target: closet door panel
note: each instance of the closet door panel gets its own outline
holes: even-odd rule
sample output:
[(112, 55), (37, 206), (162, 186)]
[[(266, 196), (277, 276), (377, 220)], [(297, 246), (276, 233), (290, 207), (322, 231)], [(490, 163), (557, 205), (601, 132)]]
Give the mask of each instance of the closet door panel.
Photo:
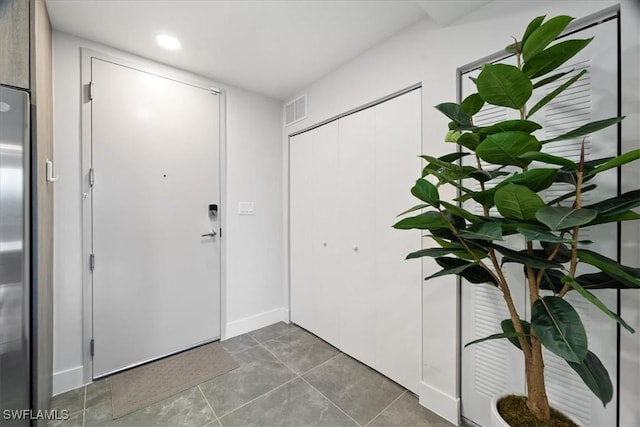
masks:
[(312, 240), (313, 208), (313, 174), (312, 167), (314, 159), (313, 152), (313, 143), (314, 135), (311, 131), (290, 138), (290, 282), (290, 289), (291, 321), (310, 330), (315, 330), (317, 326), (316, 299), (316, 289)]
[(375, 127), (375, 112), (370, 108), (340, 119), (340, 140), (339, 203), (336, 207), (340, 217), (340, 233), (337, 253), (340, 258), (340, 294), (345, 304), (341, 312), (341, 328), (340, 349), (370, 366), (375, 366), (375, 273), (374, 275), (376, 235), (373, 231), (376, 205), (375, 196), (375, 149), (374, 145)]
[(375, 139), (376, 164), (375, 221), (373, 232), (376, 236), (375, 267), (375, 303), (374, 308), (376, 337), (375, 348), (376, 368), (413, 392), (417, 392), (421, 374), (421, 260), (405, 260), (406, 255), (421, 246), (421, 233), (415, 230), (399, 232), (391, 227), (397, 220), (397, 215), (416, 202), (409, 190), (421, 172), (421, 162), (418, 155), (421, 151), (421, 90), (418, 89), (381, 104), (375, 107), (376, 134)]
[(313, 207), (311, 227), (311, 239), (313, 262), (314, 286), (314, 299), (311, 303), (314, 307), (317, 317), (313, 328), (308, 329), (334, 345), (338, 345), (340, 325), (336, 312), (341, 310), (340, 269), (341, 261), (338, 257), (339, 244), (338, 237), (340, 233), (341, 223), (338, 194), (339, 184), (338, 180), (339, 166), (339, 123), (335, 121), (308, 132), (314, 135), (313, 146), (313, 161), (306, 166), (312, 169), (313, 179)]

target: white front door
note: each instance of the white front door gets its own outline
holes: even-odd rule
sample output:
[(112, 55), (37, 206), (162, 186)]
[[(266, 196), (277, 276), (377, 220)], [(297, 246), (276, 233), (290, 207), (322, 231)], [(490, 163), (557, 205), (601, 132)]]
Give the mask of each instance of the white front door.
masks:
[(93, 280), (93, 333), (94, 341), (93, 377), (97, 377), (220, 338), (220, 218), (209, 211), (220, 207), (219, 126), (219, 95), (201, 88), (96, 58), (92, 58), (92, 163), (94, 182), (92, 189), (92, 250), (94, 255)]

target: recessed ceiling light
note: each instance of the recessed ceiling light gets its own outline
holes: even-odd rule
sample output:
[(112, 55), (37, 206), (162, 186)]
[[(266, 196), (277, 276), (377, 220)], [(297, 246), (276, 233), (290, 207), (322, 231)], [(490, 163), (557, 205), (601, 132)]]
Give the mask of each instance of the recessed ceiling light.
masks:
[(157, 42), (160, 46), (169, 50), (176, 50), (180, 49), (181, 45), (180, 41), (174, 37), (166, 34), (160, 34), (155, 37)]

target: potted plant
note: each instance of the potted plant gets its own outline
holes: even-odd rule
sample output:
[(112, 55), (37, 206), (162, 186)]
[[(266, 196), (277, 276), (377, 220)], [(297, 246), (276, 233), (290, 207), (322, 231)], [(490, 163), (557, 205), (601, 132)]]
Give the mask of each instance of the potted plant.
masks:
[[(560, 15), (547, 20), (541, 15), (530, 22), (521, 40), (507, 47), (507, 52), (515, 54), (517, 65), (485, 64), (474, 81), (477, 91), (460, 102), (439, 104), (435, 107), (451, 120), (445, 141), (457, 144), (458, 150), (442, 157), (422, 156), (428, 163), (410, 192), (422, 202), (400, 215), (422, 210), (418, 215), (404, 218), (393, 226), (398, 229), (424, 229), (437, 246), (409, 254), (407, 258), (433, 257), (442, 269), (426, 279), (447, 275), (457, 275), (474, 284), (484, 283), (498, 287), (502, 295), (510, 316), (498, 326), (503, 331), (468, 344), (494, 339), (507, 339), (522, 351), (526, 370), (526, 404), (529, 414), (542, 421), (550, 419), (551, 413), (545, 389), (543, 347), (564, 359), (578, 374), (605, 406), (612, 399), (613, 387), (607, 371), (597, 356), (588, 349), (585, 329), (577, 312), (564, 297), (569, 292), (578, 293), (630, 332), (634, 330), (599, 300), (590, 290), (608, 288), (635, 288), (640, 286), (640, 269), (625, 266), (589, 249), (589, 242), (581, 240), (580, 233), (584, 227), (640, 219), (632, 209), (640, 205), (640, 189), (585, 206), (582, 196), (596, 187), (589, 181), (602, 172), (619, 167), (640, 158), (640, 149), (614, 157), (585, 161), (583, 139), (581, 157), (577, 162), (545, 153), (542, 148), (549, 142), (583, 137), (620, 122), (623, 118), (615, 117), (592, 122), (549, 140), (539, 140), (541, 125), (535, 122), (535, 113), (578, 80), (586, 71), (558, 72), (559, 68), (592, 41), (566, 38), (554, 42), (573, 18)], [(517, 111), (519, 119), (503, 121), (487, 127), (474, 126), (473, 116), (486, 104), (501, 106)], [(458, 191), (457, 203), (472, 199), (483, 207), (483, 215), (477, 215), (455, 203), (440, 200), (439, 187), (453, 185)], [(530, 319), (524, 320), (516, 309), (510, 290), (524, 281), (530, 296)], [(541, 193), (556, 182), (571, 183), (572, 190), (553, 200), (546, 200)], [(522, 264), (525, 273), (520, 283), (509, 283), (503, 269), (506, 262)], [(560, 79), (565, 81), (530, 108), (527, 104), (533, 93)], [(503, 238), (515, 235), (521, 236), (522, 247), (509, 247)], [(579, 264), (594, 266), (598, 273), (580, 274)], [(471, 155), (476, 166), (462, 166), (459, 159)], [(500, 215), (491, 215), (490, 210), (494, 206)], [(468, 182), (478, 182), (476, 191)]]

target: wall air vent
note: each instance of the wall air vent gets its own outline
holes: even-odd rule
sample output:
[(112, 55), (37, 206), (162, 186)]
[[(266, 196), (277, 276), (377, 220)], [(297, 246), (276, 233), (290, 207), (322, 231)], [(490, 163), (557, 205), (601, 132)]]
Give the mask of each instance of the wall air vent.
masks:
[(288, 126), (301, 120), (307, 118), (307, 98), (305, 94), (287, 103), (284, 108), (285, 126)]

